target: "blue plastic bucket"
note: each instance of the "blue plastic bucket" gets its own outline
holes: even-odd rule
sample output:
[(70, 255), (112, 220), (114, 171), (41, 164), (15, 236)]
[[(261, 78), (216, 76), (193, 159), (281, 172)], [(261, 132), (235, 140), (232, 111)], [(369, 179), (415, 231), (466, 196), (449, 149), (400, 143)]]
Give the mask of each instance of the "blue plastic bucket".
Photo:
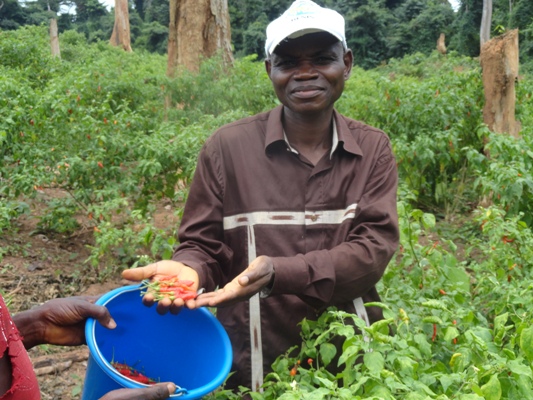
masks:
[(112, 390), (124, 388), (141, 388), (149, 386), (125, 377), (112, 367), (111, 362), (124, 363), (134, 368), (148, 377), (162, 382), (171, 381), (179, 387), (171, 398), (190, 399), (198, 399), (219, 387), (225, 380), (229, 374), (232, 362), (232, 350), (228, 335), (220, 323), (207, 309), (183, 310), (177, 315), (169, 314), (159, 315), (154, 308), (144, 307), (140, 293), (141, 285), (135, 285), (118, 288), (100, 297), (96, 303), (107, 307), (118, 326), (112, 330), (102, 327), (95, 319), (88, 319), (85, 330), (87, 344), (90, 352), (82, 396), (82, 400), (96, 400)]

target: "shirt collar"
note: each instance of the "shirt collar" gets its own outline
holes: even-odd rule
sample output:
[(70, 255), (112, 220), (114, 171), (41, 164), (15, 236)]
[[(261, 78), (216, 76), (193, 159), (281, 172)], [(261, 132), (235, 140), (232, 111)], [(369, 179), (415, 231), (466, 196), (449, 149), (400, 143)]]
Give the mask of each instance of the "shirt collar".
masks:
[[(333, 112), (333, 133), (332, 148), (330, 154), (330, 159), (338, 147), (343, 147), (345, 151), (357, 155), (362, 155), (362, 151), (352, 134), (345, 118), (335, 110)], [(283, 129), (282, 122), (283, 105), (280, 105), (272, 110), (269, 115), (266, 128), (265, 151), (268, 152), (271, 145), (280, 141), (289, 146), (289, 150), (298, 153), (295, 149), (290, 146)]]
[[(339, 142), (335, 119), (333, 119), (333, 129), (332, 146), (330, 152), (330, 160)], [(292, 147), (286, 135), (285, 131), (283, 131), (284, 140), (286, 143), (290, 151), (296, 154), (299, 154), (298, 150)]]

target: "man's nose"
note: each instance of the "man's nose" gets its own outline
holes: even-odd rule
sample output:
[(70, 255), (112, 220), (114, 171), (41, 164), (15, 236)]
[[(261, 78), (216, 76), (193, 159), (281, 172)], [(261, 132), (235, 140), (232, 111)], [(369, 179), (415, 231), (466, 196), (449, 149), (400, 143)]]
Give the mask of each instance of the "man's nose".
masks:
[(315, 67), (311, 61), (301, 61), (298, 65), (298, 67), (295, 76), (296, 79), (304, 80), (315, 79), (318, 75), (316, 70)]

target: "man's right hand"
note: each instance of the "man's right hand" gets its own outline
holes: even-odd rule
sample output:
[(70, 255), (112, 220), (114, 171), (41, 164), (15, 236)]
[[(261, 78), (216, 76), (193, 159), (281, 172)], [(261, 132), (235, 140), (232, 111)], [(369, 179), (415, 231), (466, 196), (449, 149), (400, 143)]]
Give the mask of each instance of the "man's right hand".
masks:
[(120, 389), (112, 391), (103, 396), (100, 400), (159, 400), (168, 399), (170, 395), (174, 393), (176, 389), (175, 384), (168, 382), (166, 383), (161, 383), (153, 385), (147, 388), (129, 389)]
[[(199, 285), (199, 277), (197, 272), (193, 269), (179, 262), (168, 260), (163, 260), (146, 266), (124, 270), (122, 273), (123, 278), (133, 281), (151, 280), (156, 281), (162, 278), (172, 276), (176, 276), (181, 280), (188, 280), (193, 282), (192, 288), (197, 292)], [(175, 315), (185, 306), (192, 309), (196, 308), (195, 300), (185, 300), (178, 298), (172, 301), (168, 298), (166, 298), (157, 302), (157, 313), (164, 314), (169, 311)], [(147, 293), (143, 298), (143, 303), (147, 306), (152, 306), (156, 301), (153, 294)]]

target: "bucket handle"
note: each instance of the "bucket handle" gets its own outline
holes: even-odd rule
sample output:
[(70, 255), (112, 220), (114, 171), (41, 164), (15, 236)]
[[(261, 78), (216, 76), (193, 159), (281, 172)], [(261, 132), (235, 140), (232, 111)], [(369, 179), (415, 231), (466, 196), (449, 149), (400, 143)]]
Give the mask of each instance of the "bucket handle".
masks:
[(181, 387), (176, 385), (177, 387), (174, 393), (174, 395), (178, 395), (178, 397), (184, 395), (188, 393), (188, 390), (185, 388), (181, 388)]

